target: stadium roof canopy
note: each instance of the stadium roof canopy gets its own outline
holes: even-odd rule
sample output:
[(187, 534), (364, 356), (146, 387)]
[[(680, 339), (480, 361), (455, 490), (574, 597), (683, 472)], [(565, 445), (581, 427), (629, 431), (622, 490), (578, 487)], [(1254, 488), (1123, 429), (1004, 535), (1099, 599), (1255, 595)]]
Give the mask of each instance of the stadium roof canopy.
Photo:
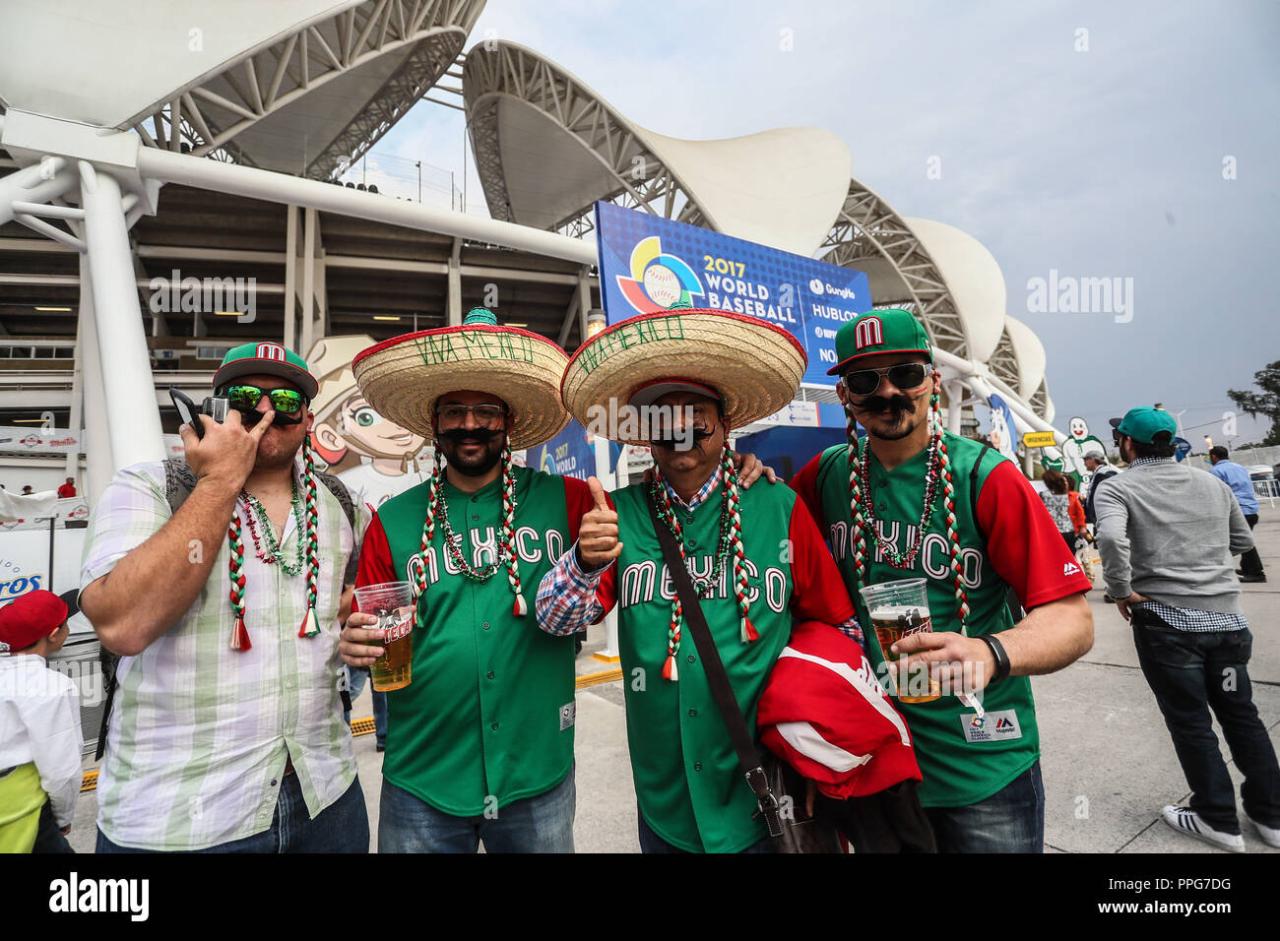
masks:
[[(106, 127), (137, 130), (147, 145), (178, 151), (185, 142), (193, 154), (223, 156), (237, 163), (316, 178), (326, 178), (364, 153), (442, 77), (460, 52), (485, 0), (220, 0), (216, 5), (200, 0), (131, 0), (130, 4), (73, 0), (57, 3), (29, 2), (7, 4), (0, 40), (0, 106)], [(51, 67), (61, 73), (58, 82), (49, 81)], [(37, 40), (40, 36), (57, 37), (54, 45)], [(71, 52), (51, 58), (51, 48)]]

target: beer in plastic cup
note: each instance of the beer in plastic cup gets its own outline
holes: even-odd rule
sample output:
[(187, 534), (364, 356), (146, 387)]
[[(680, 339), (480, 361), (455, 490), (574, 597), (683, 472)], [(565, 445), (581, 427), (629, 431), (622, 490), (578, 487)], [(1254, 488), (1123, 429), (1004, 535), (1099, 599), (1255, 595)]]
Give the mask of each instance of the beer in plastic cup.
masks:
[(914, 670), (908, 665), (906, 653), (895, 658), (891, 651), (892, 644), (903, 637), (916, 633), (932, 632), (931, 617), (928, 604), (926, 579), (904, 579), (867, 586), (860, 590), (885, 661), (897, 667), (889, 672), (894, 692), (902, 703), (923, 703), (941, 698), (940, 682), (929, 673), (927, 664), (919, 664)]
[(406, 581), (377, 584), (354, 589), (359, 612), (379, 617), (378, 623), (368, 628), (383, 632), (382, 645), (386, 651), (370, 668), (373, 691), (384, 692), (398, 690), (408, 686), (412, 678), (412, 636), (415, 606), (411, 584)]

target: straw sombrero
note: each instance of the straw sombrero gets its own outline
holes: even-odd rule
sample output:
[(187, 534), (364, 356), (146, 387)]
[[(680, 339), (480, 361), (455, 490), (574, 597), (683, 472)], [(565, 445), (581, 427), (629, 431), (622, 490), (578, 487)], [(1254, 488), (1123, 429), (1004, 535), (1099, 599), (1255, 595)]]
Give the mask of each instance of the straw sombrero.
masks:
[(594, 418), (609, 411), (611, 400), (616, 406), (648, 404), (665, 392), (686, 389), (720, 397), (728, 427), (737, 429), (780, 410), (793, 399), (804, 374), (808, 358), (798, 340), (784, 330), (756, 318), (718, 309), (677, 309), (636, 316), (609, 327), (583, 344), (569, 361), (560, 388), (564, 404), (575, 419), (607, 437), (629, 444), (648, 443), (622, 433), (625, 427), (603, 429)]
[(367, 401), (384, 417), (432, 441), (435, 401), (442, 395), (463, 390), (489, 393), (502, 399), (512, 412), (513, 424), (509, 436), (510, 449), (519, 450), (539, 444), (556, 435), (569, 422), (557, 392), (567, 359), (563, 350), (548, 338), (522, 329), (498, 326), (493, 312), (477, 307), (468, 313), (462, 325), (428, 330), (399, 336), (365, 349), (351, 363), (356, 381)]

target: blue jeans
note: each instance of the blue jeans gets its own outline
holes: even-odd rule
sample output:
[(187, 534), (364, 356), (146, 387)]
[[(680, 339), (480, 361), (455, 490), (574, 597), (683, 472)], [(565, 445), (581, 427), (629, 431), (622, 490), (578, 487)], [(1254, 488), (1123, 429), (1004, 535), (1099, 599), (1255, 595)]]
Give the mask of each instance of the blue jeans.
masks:
[(493, 817), (479, 816), (460, 817), (444, 813), (384, 779), (379, 814), (378, 853), (475, 853), (482, 840), (487, 853), (570, 853), (574, 851), (573, 828), (576, 800), (574, 773), (572, 768), (563, 782), (544, 794), (516, 801), (499, 809)]
[[(638, 821), (639, 841), (642, 854), (687, 854), (687, 852), (663, 840), (646, 822), (642, 812), (638, 810), (637, 815)], [(774, 852), (772, 842), (767, 837), (739, 852), (742, 854), (768, 854)]]
[(1241, 790), (1244, 807), (1251, 819), (1266, 826), (1280, 826), (1280, 766), (1266, 726), (1252, 699), (1252, 686), (1248, 671), (1253, 639), (1250, 630), (1190, 632), (1170, 628), (1150, 611), (1134, 609), (1132, 627), (1139, 662), (1163, 716), (1192, 795), (1188, 805), (1213, 828), (1231, 834), (1240, 834), (1233, 782), (1221, 754), (1210, 713), (1217, 718), (1234, 761), (1245, 777)]
[[(371, 691), (376, 744), (380, 749), (385, 747), (388, 709), (386, 693)], [(348, 694), (352, 703), (358, 697), (369, 677), (369, 673), (367, 669), (345, 667), (347, 674)], [(349, 727), (351, 713), (349, 709), (344, 711), (344, 721)]]
[[(309, 818), (296, 773), (284, 776), (270, 829), (255, 835), (205, 849), (192, 851), (196, 853), (235, 853), (240, 854), (293, 853), (367, 853), (369, 848), (369, 830), (366, 806), (358, 778), (353, 781), (347, 792), (313, 819)], [(99, 854), (137, 854), (151, 851), (120, 846), (111, 842), (99, 828), (95, 852)]]
[(926, 814), (934, 831), (939, 853), (1043, 853), (1045, 798), (1039, 760), (1028, 770), (990, 797), (969, 806), (950, 808), (926, 808)]

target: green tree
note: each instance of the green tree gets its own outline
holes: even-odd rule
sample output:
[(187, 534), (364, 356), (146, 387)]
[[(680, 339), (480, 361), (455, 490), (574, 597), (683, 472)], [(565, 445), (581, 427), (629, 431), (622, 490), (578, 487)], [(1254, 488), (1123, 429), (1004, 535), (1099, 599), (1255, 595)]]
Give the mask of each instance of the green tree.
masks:
[(1252, 417), (1263, 415), (1270, 419), (1271, 424), (1268, 433), (1261, 442), (1262, 446), (1280, 445), (1280, 360), (1269, 364), (1254, 376), (1254, 383), (1262, 392), (1229, 390), (1227, 394), (1236, 405)]

